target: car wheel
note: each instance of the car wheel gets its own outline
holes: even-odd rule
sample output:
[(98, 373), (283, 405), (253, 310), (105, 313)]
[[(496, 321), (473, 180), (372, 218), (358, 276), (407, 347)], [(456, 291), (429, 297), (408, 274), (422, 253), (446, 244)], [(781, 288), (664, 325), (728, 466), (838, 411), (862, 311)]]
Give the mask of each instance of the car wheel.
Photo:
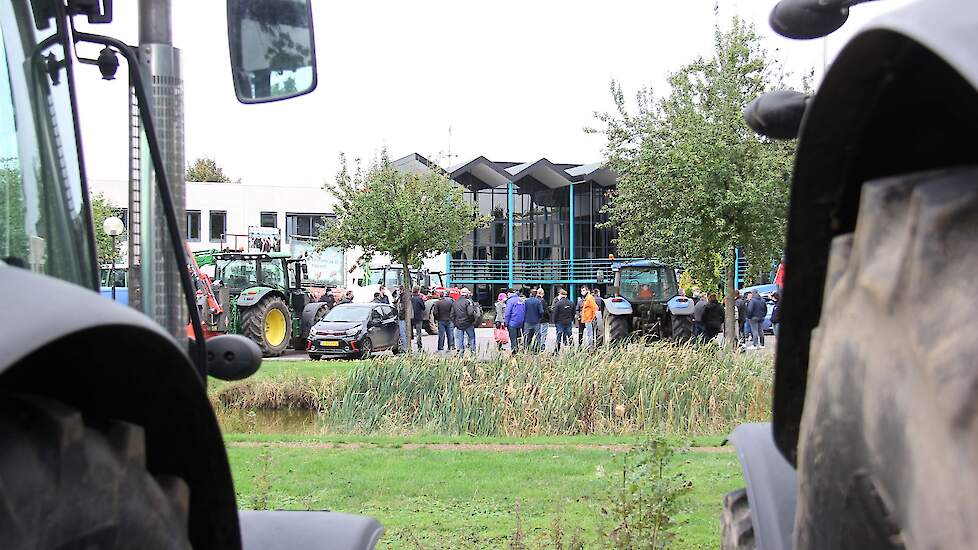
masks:
[(365, 338), (361, 346), (361, 356), (364, 360), (370, 358), (373, 352), (373, 346), (372, 341), (369, 337)]

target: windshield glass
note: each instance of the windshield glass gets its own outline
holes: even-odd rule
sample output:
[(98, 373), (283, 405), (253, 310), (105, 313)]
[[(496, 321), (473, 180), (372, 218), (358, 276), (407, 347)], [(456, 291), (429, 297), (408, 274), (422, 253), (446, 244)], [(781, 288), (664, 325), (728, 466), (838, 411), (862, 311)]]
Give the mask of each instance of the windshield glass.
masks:
[(330, 310), (323, 319), (324, 321), (341, 322), (361, 322), (366, 320), (373, 308), (365, 306), (351, 306), (341, 305)]
[(630, 301), (637, 301), (666, 300), (676, 294), (676, 287), (670, 274), (670, 270), (662, 267), (622, 267), (620, 274), (620, 292), (622, 296)]
[(216, 271), (215, 278), (222, 281), (227, 287), (241, 289), (253, 286), (267, 286), (279, 288), (286, 288), (286, 272), (282, 269), (281, 260), (261, 260), (262, 277), (260, 282), (257, 275), (257, 260), (236, 259), (234, 260), (217, 260), (216, 265)]
[(49, 75), (43, 67), (65, 58), (64, 48), (52, 38), (42, 48), (37, 45), (55, 34), (56, 26), (52, 23), (46, 31), (36, 31), (29, 10), (10, 2), (0, 2), (0, 179), (0, 258), (16, 261), (36, 272), (50, 275), (91, 288), (98, 282), (97, 268), (89, 238), (88, 209), (80, 174), (68, 77), (63, 67)]

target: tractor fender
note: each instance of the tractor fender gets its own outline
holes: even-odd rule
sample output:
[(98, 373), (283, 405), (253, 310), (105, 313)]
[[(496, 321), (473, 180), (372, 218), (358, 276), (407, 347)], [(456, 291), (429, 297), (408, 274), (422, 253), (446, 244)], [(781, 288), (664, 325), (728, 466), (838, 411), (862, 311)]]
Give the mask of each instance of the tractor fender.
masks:
[(618, 315), (629, 316), (633, 314), (633, 309), (631, 304), (623, 297), (613, 297), (615, 298), (604, 299), (605, 308), (606, 314), (613, 315)]
[(787, 461), (776, 446), (771, 423), (753, 423), (737, 426), (727, 440), (735, 446), (745, 482), (757, 550), (786, 550), (791, 548), (797, 493), (796, 471)]
[(240, 511), (240, 517), (242, 536), (242, 546), (244, 550), (310, 550), (323, 548), (323, 541), (329, 541), (329, 548), (337, 550), (372, 550), (385, 530), (375, 518), (334, 512), (316, 511)]
[(256, 304), (269, 293), (272, 293), (279, 296), (283, 299), (285, 299), (285, 295), (281, 292), (269, 287), (251, 287), (243, 290), (236, 299), (236, 305), (239, 307), (249, 307)]
[(693, 315), (694, 304), (691, 298), (677, 295), (670, 299), (667, 303), (668, 310), (674, 315), (680, 316), (685, 315)]
[(305, 341), (315, 323), (315, 317), (320, 310), (327, 310), (329, 309), (326, 303), (315, 302), (306, 305), (301, 313), (300, 334), (300, 338)]
[(191, 544), (197, 548), (238, 548), (240, 537), (235, 495), (227, 458), (218, 424), (202, 383), (186, 352), (186, 341), (179, 343), (145, 315), (100, 296), (97, 292), (44, 275), (0, 264), (0, 283), (6, 291), (4, 315), (0, 316), (0, 332), (5, 336), (0, 351), (0, 391), (40, 395), (61, 401), (92, 417), (126, 421), (144, 427), (147, 469), (152, 473), (178, 476), (188, 484), (191, 496), (189, 519)]

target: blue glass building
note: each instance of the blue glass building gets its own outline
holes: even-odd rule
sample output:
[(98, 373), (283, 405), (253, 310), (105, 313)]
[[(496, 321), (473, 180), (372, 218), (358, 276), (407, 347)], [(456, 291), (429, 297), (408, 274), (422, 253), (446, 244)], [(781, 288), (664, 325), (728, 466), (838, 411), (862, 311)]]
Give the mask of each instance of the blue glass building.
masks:
[(452, 285), (470, 287), (481, 303), (490, 304), (502, 288), (545, 285), (551, 297), (554, 287), (565, 287), (573, 294), (580, 284), (603, 286), (611, 282), (611, 259), (616, 253), (613, 241), (616, 234), (614, 228), (596, 228), (608, 218), (601, 210), (609, 201), (616, 182), (615, 173), (599, 164), (556, 164), (544, 158), (531, 162), (506, 162), (492, 161), (482, 156), (449, 168), (442, 168), (415, 153), (393, 163), (404, 170), (438, 169), (465, 188), (465, 197), (476, 204), (480, 214), (490, 216), (492, 220), (488, 226), (474, 231), (463, 240), (461, 250), (450, 252), (446, 267)]

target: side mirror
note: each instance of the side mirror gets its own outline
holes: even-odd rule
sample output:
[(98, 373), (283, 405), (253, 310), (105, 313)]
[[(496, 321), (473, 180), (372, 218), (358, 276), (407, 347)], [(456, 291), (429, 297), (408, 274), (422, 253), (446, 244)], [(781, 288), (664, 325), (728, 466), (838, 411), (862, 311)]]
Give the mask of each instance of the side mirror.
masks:
[(376, 317), (371, 317), (371, 318), (368, 322), (368, 326), (373, 327), (381, 325), (382, 323), (381, 319), (380, 319)]
[(228, 0), (227, 8), (228, 37), (233, 81), (237, 98), (241, 103), (261, 103), (291, 98), (311, 92), (316, 88), (317, 81), (313, 24), (310, 0)]
[(255, 373), (261, 365), (262, 359), (261, 351), (257, 344), (244, 336), (224, 334), (207, 340), (207, 370), (208, 374), (221, 380), (229, 381), (245, 379)]
[(838, 29), (847, 21), (849, 14), (849, 5), (867, 1), (861, 0), (854, 2), (846, 2), (842, 0), (781, 0), (772, 10), (769, 19), (770, 25), (775, 32), (787, 38), (805, 40), (824, 37)]

